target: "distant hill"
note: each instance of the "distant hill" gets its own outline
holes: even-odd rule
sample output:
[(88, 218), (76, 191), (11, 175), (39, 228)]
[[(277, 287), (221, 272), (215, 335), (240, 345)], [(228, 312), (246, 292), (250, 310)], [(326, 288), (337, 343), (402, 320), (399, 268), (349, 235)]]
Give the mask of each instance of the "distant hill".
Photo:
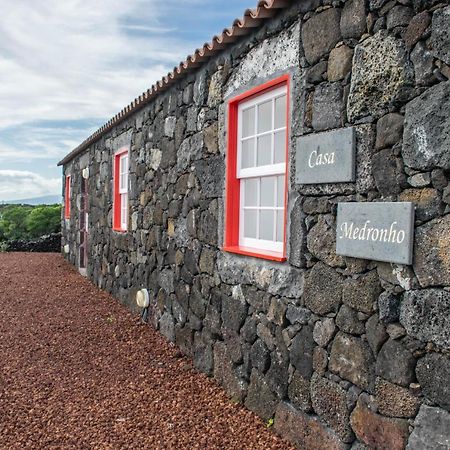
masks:
[(0, 204), (16, 204), (37, 205), (42, 205), (40, 204), (46, 205), (59, 204), (63, 201), (60, 195), (49, 195), (45, 196), (32, 198), (16, 200), (6, 201), (0, 201)]

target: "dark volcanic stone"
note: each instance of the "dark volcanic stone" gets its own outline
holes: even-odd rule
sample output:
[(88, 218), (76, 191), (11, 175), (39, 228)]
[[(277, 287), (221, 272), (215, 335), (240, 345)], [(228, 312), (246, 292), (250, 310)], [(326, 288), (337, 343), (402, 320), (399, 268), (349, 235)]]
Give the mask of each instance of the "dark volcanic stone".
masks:
[(312, 363), (314, 346), (315, 346), (313, 339), (313, 331), (310, 325), (303, 327), (299, 333), (293, 338), (290, 350), (290, 360), (292, 365), (297, 369), (300, 374), (306, 378), (310, 377), (312, 373)]
[(302, 410), (308, 413), (311, 409), (310, 388), (310, 381), (304, 377), (296, 371), (295, 371), (291, 381), (288, 388), (288, 395), (289, 399), (293, 405)]
[(336, 324), (340, 330), (347, 333), (360, 335), (365, 332), (365, 328), (364, 321), (359, 320), (358, 316), (358, 312), (354, 309), (346, 305), (342, 305), (340, 309), (336, 318)]
[(395, 113), (389, 113), (380, 118), (377, 123), (376, 149), (380, 149), (392, 146), (399, 142), (402, 138), (403, 130), (404, 118), (401, 114)]
[(313, 374), (311, 382), (311, 399), (314, 410), (334, 430), (344, 442), (351, 442), (353, 435), (349, 422), (350, 416), (350, 412), (347, 406), (347, 400), (346, 391), (338, 384), (325, 378)]
[(397, 322), (399, 318), (400, 310), (399, 311), (400, 302), (398, 297), (394, 295), (387, 292), (383, 292), (378, 299), (378, 304), (380, 321), (384, 323), (388, 323)]
[(340, 21), (340, 10), (334, 8), (330, 8), (314, 16), (304, 23), (302, 30), (302, 41), (307, 61), (311, 64), (315, 64), (321, 57), (330, 51), (341, 38), (339, 25)]
[(331, 354), (329, 364), (329, 369), (333, 372), (338, 374), (343, 378), (348, 380), (365, 390), (372, 390), (374, 381), (373, 368), (373, 358), (372, 353), (368, 345), (362, 339), (339, 332), (335, 338), (332, 345)]
[(430, 23), (431, 19), (429, 14), (427, 11), (423, 11), (411, 19), (405, 32), (403, 36), (406, 46), (408, 50), (412, 49), (414, 45), (418, 42)]
[(349, 0), (345, 2), (341, 15), (340, 26), (342, 37), (347, 38), (358, 38), (365, 33), (367, 28), (366, 21), (366, 9), (364, 0)]
[(382, 290), (377, 273), (375, 270), (361, 276), (357, 280), (350, 279), (345, 281), (344, 285), (342, 302), (353, 308), (366, 313), (371, 313), (373, 310), (378, 297)]
[(252, 366), (259, 370), (261, 373), (265, 373), (269, 367), (270, 363), (270, 353), (266, 346), (262, 340), (258, 339), (252, 346), (250, 352), (250, 358)]
[(339, 127), (343, 124), (342, 115), (344, 109), (343, 100), (342, 88), (340, 83), (325, 83), (317, 86), (313, 98), (312, 121), (312, 127), (317, 131), (326, 130)]
[(426, 405), (422, 405), (416, 418), (414, 424), (414, 429), (409, 439), (408, 443), (407, 450), (445, 450), (449, 448), (450, 413), (439, 408), (430, 407)]
[(404, 347), (400, 341), (389, 339), (382, 347), (378, 355), (376, 363), (376, 374), (391, 382), (403, 386), (407, 386), (414, 381), (415, 377), (414, 372), (416, 361), (411, 352)]
[(341, 303), (343, 283), (343, 277), (334, 270), (320, 261), (311, 270), (305, 280), (304, 295), (303, 295), (305, 306), (318, 314), (325, 314), (333, 311), (337, 311)]
[(297, 410), (288, 403), (282, 402), (278, 404), (275, 415), (275, 431), (297, 446), (300, 449), (316, 449), (339, 450), (343, 450), (348, 447), (341, 442), (338, 436), (330, 429), (326, 427), (315, 417), (310, 416)]
[(432, 20), (432, 27), (431, 40), (434, 56), (440, 59), (450, 66), (450, 29), (449, 25), (450, 19), (450, 5), (445, 8), (439, 9), (434, 12)]
[(438, 167), (445, 169), (450, 169), (450, 152), (447, 151), (450, 146), (450, 134), (442, 131), (450, 127), (450, 103), (441, 100), (450, 97), (450, 80), (432, 87), (419, 96), (407, 104), (405, 112), (405, 124), (402, 153), (406, 164), (414, 169), (425, 170), (434, 169)]
[(251, 374), (249, 387), (247, 396), (245, 400), (245, 406), (260, 416), (266, 421), (274, 416), (276, 406), (278, 401), (276, 396), (272, 392), (262, 376), (258, 371), (254, 369)]
[(447, 409), (450, 409), (450, 384), (448, 379), (450, 372), (450, 358), (446, 355), (432, 353), (425, 356), (418, 361), (416, 369), (417, 378), (422, 388), (423, 394), (429, 399), (441, 406)]
[(424, 289), (406, 292), (401, 306), (400, 315), (400, 321), (407, 331), (409, 335), (426, 342), (431, 342), (450, 350), (450, 293), (441, 289)]

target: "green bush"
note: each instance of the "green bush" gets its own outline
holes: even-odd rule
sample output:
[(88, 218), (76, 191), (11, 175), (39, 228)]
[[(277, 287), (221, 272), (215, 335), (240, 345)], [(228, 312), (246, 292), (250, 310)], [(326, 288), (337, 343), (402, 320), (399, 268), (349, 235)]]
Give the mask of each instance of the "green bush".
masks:
[(28, 215), (26, 221), (26, 227), (28, 232), (31, 237), (38, 237), (47, 234), (54, 233), (60, 231), (61, 223), (61, 206), (57, 205), (52, 206), (40, 206), (32, 209)]
[(0, 208), (0, 242), (9, 240), (24, 239), (26, 240), (38, 237), (43, 235), (60, 231), (61, 213), (61, 205), (43, 205), (34, 207), (25, 205), (7, 205)]

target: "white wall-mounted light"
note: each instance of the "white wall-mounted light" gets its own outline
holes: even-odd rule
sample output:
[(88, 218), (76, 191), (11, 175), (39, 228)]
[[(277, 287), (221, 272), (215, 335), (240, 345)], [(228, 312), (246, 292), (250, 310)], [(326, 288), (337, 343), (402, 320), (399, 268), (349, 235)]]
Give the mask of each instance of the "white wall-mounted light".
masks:
[(89, 168), (84, 168), (82, 171), (82, 176), (84, 179), (88, 179), (89, 177)]
[(138, 306), (142, 308), (146, 308), (149, 306), (149, 302), (150, 298), (147, 289), (140, 289), (136, 294), (136, 302)]
[(70, 249), (70, 248), (69, 244), (65, 244), (67, 245), (64, 245), (64, 253), (67, 254), (69, 253)]

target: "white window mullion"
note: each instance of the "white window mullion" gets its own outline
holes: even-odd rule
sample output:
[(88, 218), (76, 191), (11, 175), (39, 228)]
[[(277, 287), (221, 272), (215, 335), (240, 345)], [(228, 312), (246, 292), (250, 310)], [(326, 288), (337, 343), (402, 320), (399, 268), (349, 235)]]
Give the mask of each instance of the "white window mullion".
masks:
[[(271, 90), (238, 105), (237, 136), (237, 177), (240, 181), (239, 236), (239, 246), (277, 253), (283, 252), (283, 242), (276, 241), (284, 225), (279, 224), (278, 215), (285, 210), (284, 204), (279, 206), (278, 202), (279, 190), (277, 177), (286, 175), (286, 162), (275, 163), (275, 137), (277, 133), (287, 130), (287, 122), (286, 111), (279, 110), (277, 115), (276, 107), (277, 99), (287, 95), (286, 86)], [(262, 185), (266, 177), (275, 177), (275, 186), (273, 187), (274, 203), (267, 206), (260, 206), (263, 200)], [(270, 159), (268, 153), (263, 154), (266, 165), (256, 165), (263, 160), (258, 160), (259, 140), (268, 147), (263, 149), (267, 153), (270, 149)], [(265, 111), (261, 111), (262, 117), (267, 123), (264, 131), (259, 133), (258, 126), (260, 126), (258, 109), (261, 104), (265, 104)], [(256, 188), (256, 205), (254, 205), (254, 194), (248, 191), (250, 204), (246, 204), (246, 190)], [(266, 117), (266, 108), (269, 108), (269, 103), (271, 108), (271, 115)], [(254, 151), (249, 160), (249, 154), (242, 151)], [(272, 225), (272, 235), (268, 232)], [(281, 152), (281, 143), (279, 143), (279, 152)], [(273, 224), (269, 223), (272, 216)], [(244, 118), (243, 111), (247, 111)], [(245, 134), (243, 128), (245, 122)]]

